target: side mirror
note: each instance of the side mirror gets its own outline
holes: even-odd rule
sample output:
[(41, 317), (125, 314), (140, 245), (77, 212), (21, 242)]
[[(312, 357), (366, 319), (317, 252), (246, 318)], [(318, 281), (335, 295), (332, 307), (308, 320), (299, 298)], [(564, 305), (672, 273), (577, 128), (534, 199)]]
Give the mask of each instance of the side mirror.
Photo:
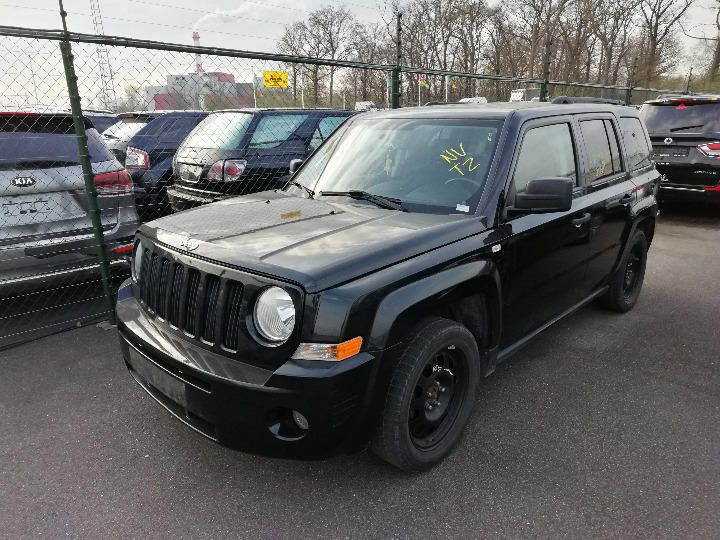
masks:
[(565, 211), (570, 210), (573, 198), (572, 194), (575, 184), (573, 180), (563, 177), (535, 178), (528, 183), (524, 192), (517, 193), (513, 210), (525, 213), (545, 213)]
[(290, 161), (289, 166), (289, 172), (291, 175), (295, 173), (300, 167), (303, 164), (304, 160), (300, 159), (294, 159)]

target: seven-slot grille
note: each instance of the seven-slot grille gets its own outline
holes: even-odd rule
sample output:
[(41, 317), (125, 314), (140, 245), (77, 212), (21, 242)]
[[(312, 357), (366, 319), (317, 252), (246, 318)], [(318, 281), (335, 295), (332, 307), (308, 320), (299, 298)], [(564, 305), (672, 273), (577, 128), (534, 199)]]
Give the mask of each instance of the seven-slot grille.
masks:
[(232, 351), (237, 350), (240, 338), (241, 308), (243, 285), (236, 281), (222, 279), (217, 276), (202, 272), (178, 262), (166, 255), (144, 248), (141, 253), (143, 258), (138, 283), (141, 300), (150, 313), (190, 336), (201, 340), (209, 344), (220, 345)]

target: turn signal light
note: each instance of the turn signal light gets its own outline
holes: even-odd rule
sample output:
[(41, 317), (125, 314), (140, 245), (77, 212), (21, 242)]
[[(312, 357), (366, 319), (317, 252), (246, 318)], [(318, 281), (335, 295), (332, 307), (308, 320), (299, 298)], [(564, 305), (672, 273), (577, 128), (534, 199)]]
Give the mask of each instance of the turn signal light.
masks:
[(333, 361), (341, 361), (351, 357), (359, 353), (361, 349), (363, 341), (362, 337), (359, 336), (338, 344), (329, 344), (301, 343), (296, 350), (292, 357), (294, 359), (312, 360)]

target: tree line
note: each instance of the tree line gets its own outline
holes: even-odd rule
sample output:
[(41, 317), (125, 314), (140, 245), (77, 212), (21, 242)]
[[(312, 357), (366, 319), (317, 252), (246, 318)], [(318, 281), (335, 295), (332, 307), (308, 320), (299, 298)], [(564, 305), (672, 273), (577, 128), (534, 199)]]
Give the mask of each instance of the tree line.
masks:
[[(695, 0), (507, 0), (492, 6), (485, 0), (394, 0), (383, 9), (376, 24), (360, 24), (346, 7), (327, 6), (312, 12), (305, 19), (286, 26), (277, 45), (278, 53), (381, 64), (394, 64), (396, 60), (395, 13), (402, 13), (400, 49), (403, 66), (525, 78), (543, 78), (544, 64), (548, 62), (550, 79), (586, 83), (684, 88), (690, 63), (684, 57), (682, 42), (686, 17)], [(338, 92), (349, 94), (350, 99), (384, 101), (387, 91), (386, 73), (381, 72), (310, 65), (288, 64), (292, 89), (303, 88), (310, 103), (337, 103)], [(405, 73), (403, 77), (403, 90), (406, 100), (427, 86), (427, 99), (442, 97), (448, 89), (453, 97), (485, 96), (504, 100), (513, 84), (468, 79), (450, 80), (443, 77), (421, 77)], [(693, 64), (695, 76), (693, 89), (710, 91), (718, 81), (720, 62), (720, 25), (718, 21), (715, 36), (704, 37), (700, 57), (709, 60)], [(716, 0), (713, 16), (720, 22), (720, 0)]]

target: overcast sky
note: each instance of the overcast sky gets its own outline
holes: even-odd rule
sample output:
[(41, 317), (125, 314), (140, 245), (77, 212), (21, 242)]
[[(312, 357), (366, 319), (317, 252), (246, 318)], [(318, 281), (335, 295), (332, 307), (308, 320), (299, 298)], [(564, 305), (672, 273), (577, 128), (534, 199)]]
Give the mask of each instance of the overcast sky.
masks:
[[(346, 5), (361, 22), (369, 22), (381, 19), (385, 1), (371, 0), (274, 0), (99, 0), (106, 34), (191, 44), (192, 29), (200, 31), (202, 45), (236, 48), (260, 51), (273, 51), (283, 26), (305, 17), (307, 12), (327, 4)], [(0, 0), (0, 20), (3, 24), (32, 27), (59, 28), (60, 22), (56, 0)], [(69, 29), (80, 32), (94, 32), (90, 15), (90, 0), (65, 0)], [(685, 26), (687, 31), (699, 34), (703, 31), (712, 36), (712, 28), (706, 25), (713, 22), (711, 13), (702, 7), (712, 5), (713, 0), (697, 0), (698, 4), (694, 8)], [(687, 53), (693, 46), (695, 41), (686, 38), (683, 40)]]

